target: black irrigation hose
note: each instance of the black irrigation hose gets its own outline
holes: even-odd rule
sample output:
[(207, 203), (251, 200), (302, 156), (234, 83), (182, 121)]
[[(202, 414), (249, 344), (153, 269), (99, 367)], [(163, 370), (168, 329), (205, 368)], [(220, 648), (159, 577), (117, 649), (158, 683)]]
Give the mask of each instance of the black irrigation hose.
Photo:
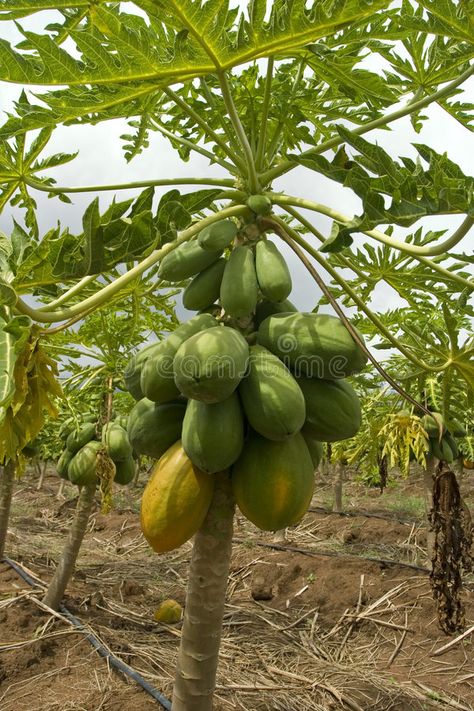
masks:
[[(171, 711), (171, 702), (142, 677), (140, 674), (116, 657), (91, 633), (87, 633), (85, 637), (102, 657), (106, 658), (110, 665), (135, 681), (165, 709)], [(27, 583), (33, 587), (44, 587), (43, 583), (37, 579), (36, 580), (27, 573), (15, 562), (8, 558), (4, 557), (0, 562), (4, 562), (11, 566)], [(68, 619), (77, 628), (81, 630), (85, 630), (83, 623), (65, 608), (62, 604), (59, 609), (62, 615)]]
[[(286, 551), (298, 553), (311, 557), (325, 556), (326, 557), (337, 557), (353, 559), (360, 561), (369, 561), (379, 563), (387, 567), (404, 567), (423, 572), (428, 575), (431, 572), (426, 568), (411, 564), (395, 561), (388, 559), (382, 559), (366, 556), (360, 556), (353, 554), (332, 552), (312, 551), (296, 547), (270, 543), (260, 542), (254, 541), (252, 545), (273, 549), (281, 551)], [(237, 538), (232, 538), (233, 542), (240, 544), (247, 544), (249, 539)]]

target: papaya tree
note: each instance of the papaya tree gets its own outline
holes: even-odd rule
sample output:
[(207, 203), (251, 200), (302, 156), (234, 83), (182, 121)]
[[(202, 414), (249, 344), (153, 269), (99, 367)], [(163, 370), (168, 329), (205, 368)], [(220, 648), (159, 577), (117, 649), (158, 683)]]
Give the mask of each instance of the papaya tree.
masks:
[[(447, 364), (430, 364), (402, 344), (369, 305), (363, 291), (372, 285), (371, 265), (360, 264), (355, 239), (382, 245), (401, 282), (419, 265), (430, 294), (449, 276), (455, 294), (471, 293), (470, 258), (456, 252), (454, 265), (439, 260), (461, 246), (472, 225), (472, 182), (454, 161), (422, 142), (408, 146), (410, 155), (393, 155), (382, 147), (385, 128), (398, 129), (404, 117), (420, 132), (434, 105), (450, 116), (461, 131), (468, 127), (468, 107), (461, 90), (473, 72), (472, 13), (465, 2), (423, 0), (394, 6), (386, 0), (343, 0), (337, 4), (254, 0), (233, 9), (227, 0), (135, 0), (131, 3), (33, 0), (3, 0), (0, 18), (21, 33), (19, 44), (0, 40), (0, 80), (41, 89), (41, 96), (23, 91), (0, 129), (0, 208), (11, 204), (24, 210), (28, 242), (20, 270), (3, 276), (13, 314), (43, 325), (43, 330), (63, 328), (110, 303), (120, 291), (154, 270), (158, 284), (189, 282), (183, 297), (186, 308), (201, 312), (162, 343), (141, 351), (126, 369), (125, 382), (138, 401), (130, 414), (136, 446), (153, 446), (159, 460), (143, 495), (142, 528), (155, 551), (166, 551), (195, 534), (186, 606), (172, 705), (174, 711), (211, 709), (229, 564), (234, 505), (262, 529), (277, 530), (301, 519), (312, 495), (315, 444), (330, 431), (336, 441), (360, 420), (356, 396), (346, 377), (363, 369), (368, 359), (381, 368), (343, 307), (355, 305), (388, 341), (422, 371), (437, 372)], [(213, 175), (163, 175), (165, 161), (157, 159), (158, 173), (136, 182), (64, 186), (46, 172), (75, 159), (70, 153), (42, 156), (57, 126), (92, 125), (112, 120), (129, 122), (122, 142), (127, 160), (150, 150), (155, 132), (166, 138), (184, 163), (194, 154), (213, 165)], [(103, 211), (96, 196), (84, 212), (82, 233), (75, 235), (59, 226), (42, 235), (34, 197), (41, 193), (67, 202), (74, 193), (116, 192), (142, 189), (133, 201), (113, 202)], [(300, 313), (290, 301), (291, 277), (283, 253), (302, 264), (337, 314)], [(328, 186), (342, 185), (359, 215), (335, 208)], [(463, 348), (454, 358), (460, 375), (473, 384), (469, 351)], [(328, 421), (313, 416), (315, 392), (328, 406)], [(305, 169), (310, 198), (296, 194), (298, 169)], [(384, 371), (391, 386), (427, 414), (428, 410)], [(449, 232), (430, 229), (432, 219), (450, 217)], [(150, 423), (165, 425), (160, 441), (150, 442)], [(351, 402), (353, 422), (343, 419), (343, 403)], [(332, 278), (342, 293), (338, 300), (327, 285)], [(357, 290), (349, 284), (351, 272), (361, 279)], [(191, 521), (178, 518), (182, 510), (192, 511)], [(22, 295), (34, 292), (35, 304)]]

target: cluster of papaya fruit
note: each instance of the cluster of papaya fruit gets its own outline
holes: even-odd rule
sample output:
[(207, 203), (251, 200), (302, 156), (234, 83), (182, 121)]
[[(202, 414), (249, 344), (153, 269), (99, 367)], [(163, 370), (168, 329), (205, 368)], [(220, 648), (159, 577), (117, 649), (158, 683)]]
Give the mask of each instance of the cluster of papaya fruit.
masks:
[[(192, 278), (183, 293), (185, 307), (202, 311), (174, 331), (164, 340), (147, 346), (131, 359), (124, 373), (125, 386), (138, 402), (129, 414), (128, 435), (134, 450), (159, 460), (143, 493), (141, 519), (143, 533), (156, 551), (172, 550), (193, 535), (202, 523), (212, 497), (214, 478), (210, 475), (230, 469), (235, 500), (243, 514), (262, 530), (277, 530), (298, 522), (304, 514), (313, 495), (314, 473), (322, 454), (323, 443), (352, 437), (361, 425), (360, 399), (346, 377), (363, 369), (367, 358), (357, 342), (338, 318), (322, 314), (301, 313), (287, 300), (292, 288), (290, 272), (276, 246), (256, 230), (240, 228), (231, 220), (221, 220), (204, 229), (197, 238), (179, 246), (161, 261), (159, 277), (175, 283)], [(261, 197), (257, 211), (264, 212), (268, 206)]]
[(455, 438), (466, 436), (466, 431), (462, 425), (456, 421), (450, 421), (449, 430), (441, 413), (432, 411), (431, 416), (425, 415), (422, 419), (422, 425), (429, 438), (429, 453), (439, 460), (447, 463), (451, 463), (460, 456), (460, 453)]
[(98, 483), (97, 458), (99, 452), (103, 447), (115, 465), (114, 481), (119, 484), (126, 485), (130, 483), (134, 477), (136, 467), (133, 450), (128, 437), (126, 428), (128, 417), (119, 416), (102, 428), (101, 441), (97, 439), (97, 428), (96, 419), (95, 415), (79, 427), (63, 431), (65, 447), (57, 463), (57, 471), (60, 477), (78, 486), (88, 486)]

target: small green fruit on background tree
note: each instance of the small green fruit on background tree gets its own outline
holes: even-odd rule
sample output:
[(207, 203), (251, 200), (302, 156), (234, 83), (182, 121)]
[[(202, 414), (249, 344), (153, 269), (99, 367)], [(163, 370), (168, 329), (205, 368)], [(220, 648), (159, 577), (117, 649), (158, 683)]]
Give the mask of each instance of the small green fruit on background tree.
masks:
[[(353, 436), (360, 423), (360, 406), (347, 379), (371, 361), (393, 388), (427, 415), (429, 408), (382, 368), (345, 312), (352, 307), (370, 324), (363, 332), (399, 351), (419, 374), (442, 375), (446, 384), (459, 377), (471, 393), (474, 379), (472, 337), (454, 341), (448, 318), (442, 348), (427, 337), (420, 351), (403, 338), (401, 322), (377, 314), (370, 301), (375, 284), (380, 281), (394, 288), (414, 311), (410, 331), (416, 340), (416, 313), (439, 298), (447, 314), (456, 299), (466, 315), (473, 316), (467, 303), (474, 286), (469, 270), (472, 260), (462, 252), (472, 225), (472, 180), (446, 155), (419, 141), (410, 146), (410, 156), (392, 155), (382, 147), (376, 129), (395, 129), (405, 117), (417, 132), (423, 128), (429, 106), (438, 106), (456, 121), (460, 131), (469, 128), (469, 107), (461, 90), (473, 73), (472, 12), (468, 3), (432, 0), (394, 5), (384, 0), (343, 0), (338, 3), (255, 0), (232, 9), (227, 0), (135, 0), (129, 3), (74, 1), (3, 0), (0, 4), (0, 19), (21, 33), (19, 42), (0, 41), (0, 80), (25, 87), (0, 130), (0, 211), (10, 204), (24, 210), (24, 222), (0, 243), (0, 280), (2, 339), (9, 342), (5, 369), (0, 372), (0, 460), (4, 465), (2, 502), (7, 501), (9, 473), (34, 435), (19, 418), (26, 396), (20, 382), (25, 342), (36, 346), (27, 363), (41, 370), (39, 411), (56, 392), (51, 363), (41, 356), (41, 340), (112, 304), (118, 295), (152, 274), (156, 288), (186, 282), (185, 304), (213, 321), (172, 334), (153, 354), (140, 351), (126, 375), (139, 401), (131, 414), (136, 441), (145, 440), (142, 416), (169, 423), (170, 402), (182, 412), (182, 447), (176, 431), (149, 482), (169, 482), (169, 462), (179, 462), (175, 499), (202, 502), (196, 462), (213, 478), (212, 498), (196, 534), (172, 710), (211, 709), (230, 556), (234, 498), (249, 519), (270, 530), (299, 521), (311, 498), (318, 442)], [(46, 153), (56, 130), (114, 120), (128, 120), (123, 146), (128, 161), (149, 149), (154, 131), (166, 137), (184, 163), (194, 153), (214, 165), (217, 176), (168, 176), (158, 155), (156, 173), (137, 182), (62, 186), (47, 171), (75, 160), (75, 153)], [(74, 193), (114, 192), (142, 190), (131, 199), (111, 202), (104, 211), (96, 196), (85, 209), (79, 235), (58, 225), (43, 234), (34, 197), (39, 192), (68, 203)], [(300, 314), (288, 300), (292, 282), (282, 252), (302, 263), (339, 318), (320, 312)], [(352, 215), (324, 198), (327, 185), (342, 185), (359, 206)], [(145, 536), (158, 548), (173, 522), (142, 515)], [(312, 392), (320, 388), (336, 393), (330, 413), (324, 423), (314, 416)], [(301, 167), (309, 171), (310, 199), (286, 190)], [(240, 367), (230, 373), (205, 368), (218, 358)], [(431, 230), (430, 219), (450, 217), (450, 229)], [(353, 418), (340, 430), (344, 402), (352, 402)], [(197, 422), (208, 426), (205, 434), (196, 437)], [(248, 476), (259, 466), (266, 480)], [(13, 443), (9, 437), (13, 426), (22, 433)], [(244, 405), (234, 403), (237, 387)]]

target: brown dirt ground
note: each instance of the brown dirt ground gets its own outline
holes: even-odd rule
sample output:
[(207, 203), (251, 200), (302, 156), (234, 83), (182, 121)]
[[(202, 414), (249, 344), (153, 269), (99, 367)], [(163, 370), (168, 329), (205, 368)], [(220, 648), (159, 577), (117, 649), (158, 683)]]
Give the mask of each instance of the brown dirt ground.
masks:
[[(446, 636), (439, 630), (426, 572), (399, 563), (426, 566), (421, 493), (416, 476), (391, 486), (383, 495), (351, 481), (345, 487), (345, 509), (347, 515), (331, 514), (315, 507), (327, 507), (331, 497), (330, 482), (320, 476), (313, 507), (299, 526), (287, 531), (286, 542), (260, 532), (238, 515), (228, 592), (215, 706), (216, 711), (238, 710), (259, 711), (422, 711), (430, 709), (474, 709), (474, 633), (438, 657), (432, 653), (457, 636)], [(116, 491), (116, 509), (106, 516), (96, 511), (92, 517), (66, 601), (66, 606), (120, 658), (170, 698), (181, 625), (164, 626), (155, 622), (152, 614), (162, 599), (173, 598), (183, 604), (191, 543), (165, 556), (154, 555), (142, 537), (138, 519), (140, 489)], [(136, 711), (161, 708), (145, 691), (109, 667), (79, 631), (38, 607), (39, 590), (31, 589), (8, 565), (0, 564), (0, 710), (5, 711), (117, 711), (132, 708)], [(76, 491), (70, 485), (63, 500), (55, 499), (59, 482), (51, 471), (40, 493), (29, 475), (16, 487), (7, 552), (45, 582), (50, 578), (73, 512)], [(474, 625), (474, 576), (465, 577), (466, 627)], [(468, 505), (474, 507), (474, 476), (466, 476), (461, 485)], [(387, 518), (368, 517), (360, 512), (371, 512)], [(265, 546), (276, 544), (285, 551)]]

